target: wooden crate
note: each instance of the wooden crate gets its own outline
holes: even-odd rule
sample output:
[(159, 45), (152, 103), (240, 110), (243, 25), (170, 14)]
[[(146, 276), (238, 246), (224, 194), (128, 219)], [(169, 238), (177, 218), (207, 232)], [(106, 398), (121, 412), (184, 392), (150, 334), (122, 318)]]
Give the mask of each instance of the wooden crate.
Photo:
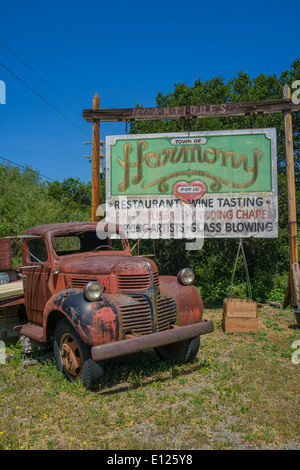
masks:
[(232, 333), (239, 333), (258, 332), (258, 318), (244, 317), (238, 318), (240, 317), (227, 317), (224, 313), (223, 315), (223, 329), (225, 332)]
[(226, 316), (236, 318), (234, 317), (243, 318), (243, 317), (250, 318), (257, 318), (257, 305), (255, 302), (245, 299), (223, 299), (223, 310)]
[(224, 299), (223, 304), (223, 331), (231, 333), (239, 333), (258, 332), (257, 304), (253, 301), (242, 299)]

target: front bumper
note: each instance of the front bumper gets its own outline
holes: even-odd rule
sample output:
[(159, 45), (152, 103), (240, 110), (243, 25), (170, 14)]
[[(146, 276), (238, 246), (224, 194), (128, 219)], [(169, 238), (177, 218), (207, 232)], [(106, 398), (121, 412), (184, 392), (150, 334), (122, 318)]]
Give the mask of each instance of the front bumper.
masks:
[(93, 360), (97, 362), (138, 352), (170, 344), (197, 337), (198, 336), (212, 332), (214, 328), (212, 321), (201, 321), (201, 322), (164, 331), (150, 334), (106, 344), (91, 347), (91, 352)]

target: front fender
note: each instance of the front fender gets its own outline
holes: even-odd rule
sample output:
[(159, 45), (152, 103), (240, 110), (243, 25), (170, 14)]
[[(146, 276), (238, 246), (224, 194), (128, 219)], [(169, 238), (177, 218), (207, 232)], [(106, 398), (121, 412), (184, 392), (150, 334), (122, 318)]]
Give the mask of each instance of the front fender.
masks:
[(118, 314), (115, 306), (104, 293), (98, 302), (91, 302), (86, 299), (81, 289), (67, 289), (56, 294), (50, 298), (45, 307), (43, 319), (44, 335), (44, 341), (47, 341), (47, 324), (49, 316), (53, 311), (58, 311), (64, 315), (70, 322), (82, 340), (87, 344), (91, 346), (118, 341), (120, 336)]
[(201, 321), (203, 314), (203, 304), (202, 299), (196, 287), (192, 285), (188, 286), (182, 285), (175, 276), (160, 276), (159, 279), (161, 291), (161, 294), (175, 299), (177, 308), (178, 317), (176, 325), (183, 326), (193, 324)]

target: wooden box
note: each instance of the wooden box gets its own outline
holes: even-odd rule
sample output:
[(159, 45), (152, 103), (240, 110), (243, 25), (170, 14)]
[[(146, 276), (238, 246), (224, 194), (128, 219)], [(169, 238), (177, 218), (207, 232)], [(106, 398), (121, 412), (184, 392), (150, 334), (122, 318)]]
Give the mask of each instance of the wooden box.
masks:
[(237, 317), (226, 317), (223, 313), (223, 329), (225, 332), (232, 333), (239, 333), (258, 332), (258, 318), (244, 317), (241, 318)]
[(239, 333), (258, 332), (257, 304), (252, 301), (241, 299), (224, 299), (223, 304), (223, 331), (231, 333)]
[(223, 299), (223, 311), (227, 317), (233, 317), (233, 318), (237, 317), (244, 318), (242, 317), (251, 318), (257, 318), (257, 305), (255, 302), (245, 299)]

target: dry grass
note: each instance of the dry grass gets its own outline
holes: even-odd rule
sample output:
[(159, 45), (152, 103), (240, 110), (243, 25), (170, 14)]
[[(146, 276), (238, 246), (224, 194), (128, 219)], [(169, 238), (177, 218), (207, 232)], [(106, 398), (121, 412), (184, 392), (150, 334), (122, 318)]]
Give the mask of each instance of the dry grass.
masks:
[(100, 391), (95, 393), (85, 391), (80, 383), (69, 383), (56, 369), (54, 362), (44, 363), (24, 368), (18, 346), (8, 345), (8, 353), (15, 353), (15, 359), (0, 367), (0, 449), (87, 449), (134, 450), (147, 449), (151, 450), (234, 449), (300, 449), (299, 430), (300, 365), (292, 364), (292, 342), (300, 338), (300, 331), (296, 326), (294, 316), (290, 311), (261, 306), (259, 310), (259, 334), (225, 334), (221, 327), (222, 309), (206, 309), (206, 317), (214, 320), (215, 332), (203, 337), (198, 357), (194, 362), (184, 365), (160, 362), (153, 351), (147, 351), (135, 359), (122, 359), (105, 365), (105, 380)]

